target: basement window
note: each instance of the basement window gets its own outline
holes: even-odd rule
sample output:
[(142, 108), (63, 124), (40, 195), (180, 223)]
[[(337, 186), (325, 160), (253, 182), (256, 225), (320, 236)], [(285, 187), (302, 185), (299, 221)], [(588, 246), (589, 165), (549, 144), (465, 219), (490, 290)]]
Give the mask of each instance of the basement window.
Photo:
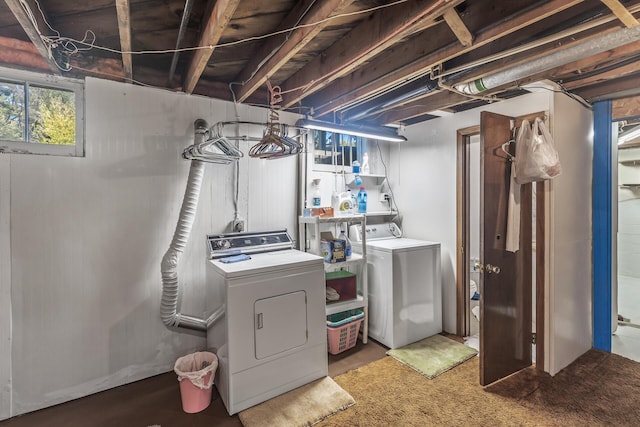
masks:
[(323, 165), (350, 167), (353, 161), (357, 160), (363, 147), (364, 138), (356, 136), (347, 135), (325, 131), (314, 130), (312, 134), (314, 142), (314, 163), (316, 166)]
[(0, 68), (0, 153), (39, 154), (70, 156), (84, 156), (84, 87), (82, 82), (78, 80), (29, 72)]

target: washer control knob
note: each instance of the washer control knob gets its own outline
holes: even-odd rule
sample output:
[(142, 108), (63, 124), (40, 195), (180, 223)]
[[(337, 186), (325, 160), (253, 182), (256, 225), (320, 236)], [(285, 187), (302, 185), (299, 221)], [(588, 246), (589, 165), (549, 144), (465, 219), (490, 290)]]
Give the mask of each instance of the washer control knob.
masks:
[(229, 241), (227, 240), (219, 240), (217, 244), (218, 248), (223, 249), (227, 249), (231, 246)]

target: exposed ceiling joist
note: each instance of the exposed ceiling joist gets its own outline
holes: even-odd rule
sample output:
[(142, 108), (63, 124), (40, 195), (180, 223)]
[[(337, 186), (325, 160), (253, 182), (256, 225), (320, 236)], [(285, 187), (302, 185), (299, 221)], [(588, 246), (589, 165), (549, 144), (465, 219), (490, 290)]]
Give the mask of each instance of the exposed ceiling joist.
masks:
[(428, 16), (433, 20), (442, 15), (446, 10), (459, 4), (463, 0), (432, 0), (427, 3), (413, 0), (392, 7), (391, 10), (380, 10), (373, 14), (371, 18), (361, 24), (328, 49), (323, 54), (316, 57), (288, 79), (281, 85), (286, 93), (283, 100), (283, 107), (290, 107), (304, 97), (318, 90), (344, 75), (349, 73), (387, 48), (416, 30), (414, 25)]
[(185, 79), (184, 88), (186, 93), (193, 93), (194, 90), (201, 76), (204, 71), (211, 56), (224, 31), (228, 25), (240, 1), (241, 0), (218, 0), (212, 9), (201, 35), (198, 45), (201, 49), (196, 50), (190, 63), (188, 69)]
[(640, 117), (640, 98), (636, 97), (626, 98), (617, 99), (612, 101), (612, 121), (619, 121), (624, 119)]
[(628, 64), (605, 71), (592, 74), (583, 78), (570, 81), (563, 84), (563, 87), (568, 90), (575, 89), (599, 83), (616, 78), (622, 77), (640, 72), (640, 61), (635, 60)]
[(133, 75), (132, 68), (132, 53), (131, 55), (132, 47), (131, 38), (130, 15), (130, 7), (129, 0), (116, 0), (116, 4), (120, 42), (122, 54), (122, 61), (126, 79), (132, 79)]
[(472, 45), (473, 37), (469, 30), (456, 11), (453, 8), (446, 11), (443, 16), (448, 26), (449, 26), (463, 46), (468, 47)]
[(439, 90), (430, 94), (412, 101), (403, 105), (395, 107), (376, 118), (376, 122), (384, 124), (400, 123), (412, 118), (421, 116), (435, 110), (442, 110), (447, 108), (469, 100), (467, 96), (443, 90)]
[(49, 71), (49, 65), (41, 55), (37, 49), (32, 43), (4, 37), (0, 37), (0, 63), (23, 67), (30, 69), (45, 71)]
[[(45, 11), (40, 12), (39, 5), (33, 0), (5, 0), (5, 2), (24, 30), (31, 41), (49, 66), (49, 69), (56, 74), (60, 74), (61, 70), (52, 57), (53, 53), (43, 41), (41, 37), (42, 30), (46, 33), (48, 26), (43, 15), (45, 15)], [(30, 14), (25, 10), (25, 6), (30, 9)], [(31, 21), (32, 16), (35, 22)], [(25, 5), (23, 8), (23, 2)]]
[(630, 13), (628, 9), (617, 0), (601, 0), (616, 16), (624, 25), (630, 28), (638, 25), (639, 23), (637, 19)]
[(606, 99), (612, 99), (636, 96), (640, 95), (640, 86), (638, 83), (640, 75), (632, 75), (579, 89), (577, 89), (573, 92), (589, 102), (595, 102)]
[[(68, 2), (57, 0), (0, 0), (0, 63), (12, 67), (59, 72), (56, 61), (68, 76), (81, 78), (88, 75), (121, 81), (134, 78), (142, 84), (186, 92), (255, 105), (265, 105), (267, 81), (284, 89), (283, 108), (311, 113), (316, 118), (332, 113), (343, 122), (396, 123), (412, 124), (435, 118), (435, 111), (448, 108), (456, 112), (483, 105), (491, 99), (504, 99), (526, 93), (517, 86), (546, 78), (590, 102), (639, 95), (640, 67), (635, 66), (640, 50), (639, 34), (636, 17), (640, 11), (640, 0), (492, 0), (405, 0), (401, 1), (357, 0), (174, 0), (137, 3), (131, 0), (100, 1)], [(481, 79), (491, 89), (481, 92), (481, 100), (454, 92), (454, 86)], [(168, 46), (189, 47), (188, 54), (166, 54)], [(133, 47), (153, 54), (132, 56)], [(573, 44), (593, 39), (595, 43)]]
[[(318, 117), (340, 109), (358, 100), (370, 97), (381, 91), (397, 86), (405, 82), (429, 73), (432, 68), (446, 61), (506, 36), (580, 3), (583, 0), (553, 0), (476, 34), (472, 47), (466, 47), (457, 43), (431, 53), (425, 54), (420, 48), (423, 37), (426, 44), (430, 35), (426, 34), (417, 39), (405, 50), (401, 52), (405, 62), (400, 63), (401, 58), (380, 58), (380, 61), (387, 61), (386, 65), (373, 60), (369, 67), (338, 82), (323, 92), (323, 99), (316, 100), (319, 105), (315, 106), (315, 112)], [(389, 68), (388, 64), (394, 64), (393, 68)]]
[(276, 32), (298, 26), (302, 26), (290, 33), (280, 34), (270, 38), (260, 47), (259, 52), (252, 57), (236, 80), (243, 84), (237, 95), (237, 100), (242, 103), (259, 87), (263, 84), (330, 23), (327, 18), (333, 14), (340, 13), (355, 0), (307, 0), (298, 3), (277, 29)]

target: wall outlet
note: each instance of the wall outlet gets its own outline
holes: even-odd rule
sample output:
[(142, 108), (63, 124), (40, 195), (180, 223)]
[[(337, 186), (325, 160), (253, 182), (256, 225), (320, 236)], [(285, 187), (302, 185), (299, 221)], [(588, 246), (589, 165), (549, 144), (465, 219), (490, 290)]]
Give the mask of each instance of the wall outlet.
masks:
[(232, 223), (232, 231), (235, 232), (243, 232), (245, 229), (245, 221), (242, 219), (235, 219)]
[(379, 195), (379, 201), (382, 202), (389, 202), (391, 201), (391, 197), (390, 193), (386, 193), (382, 192)]

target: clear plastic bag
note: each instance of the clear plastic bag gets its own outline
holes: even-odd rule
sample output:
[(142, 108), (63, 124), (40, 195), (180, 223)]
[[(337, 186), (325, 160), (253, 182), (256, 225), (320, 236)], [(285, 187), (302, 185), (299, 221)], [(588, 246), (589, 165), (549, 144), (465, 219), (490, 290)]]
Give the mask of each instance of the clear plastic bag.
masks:
[(552, 179), (561, 173), (561, 166), (558, 153), (554, 147), (553, 140), (544, 122), (540, 119), (536, 118), (531, 128), (527, 120), (523, 120), (516, 140), (515, 171), (515, 179), (518, 184), (524, 184), (532, 182)]
[(174, 366), (174, 371), (178, 376), (179, 381), (186, 379), (190, 381), (197, 387), (201, 389), (208, 389), (212, 386), (216, 369), (218, 365), (218, 360), (215, 354), (208, 352), (196, 352), (177, 359)]

